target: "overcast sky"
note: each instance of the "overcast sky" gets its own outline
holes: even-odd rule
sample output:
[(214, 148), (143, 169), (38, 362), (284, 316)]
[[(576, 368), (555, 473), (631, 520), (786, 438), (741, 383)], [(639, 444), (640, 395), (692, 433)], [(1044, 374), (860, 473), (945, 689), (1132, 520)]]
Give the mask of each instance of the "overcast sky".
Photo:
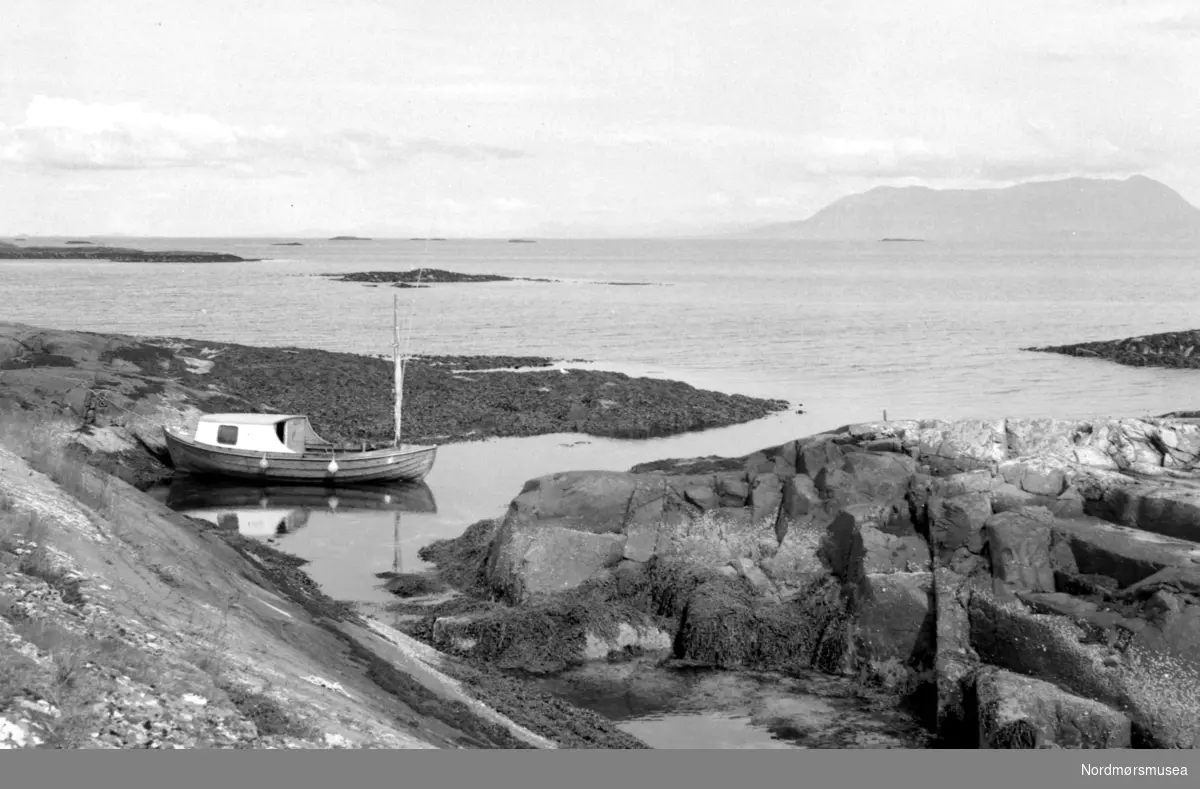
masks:
[(434, 235), (662, 233), (804, 218), (835, 198), (877, 185), (988, 186), (1065, 175), (1151, 175), (1200, 205), (1200, 5), (1158, 0), (829, 0), (491, 0), (8, 0), (0, 29), (0, 234), (288, 235), (357, 232)]

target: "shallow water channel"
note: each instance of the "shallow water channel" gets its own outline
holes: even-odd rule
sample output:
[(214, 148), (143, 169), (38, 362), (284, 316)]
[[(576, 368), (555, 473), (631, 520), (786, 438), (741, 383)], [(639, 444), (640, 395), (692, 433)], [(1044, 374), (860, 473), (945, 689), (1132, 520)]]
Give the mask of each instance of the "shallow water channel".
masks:
[[(417, 572), (425, 568), (416, 551), (434, 540), (458, 536), (467, 525), (483, 517), (500, 517), (527, 478), (573, 468), (624, 470), (647, 460), (715, 453), (733, 455), (751, 452), (794, 427), (788, 414), (748, 426), (654, 441), (619, 441), (571, 435), (495, 440), (440, 447), (437, 465), (424, 483), (350, 488), (328, 488), (219, 483), (185, 476), (148, 492), (178, 511), (216, 523), (223, 523), (310, 561), (306, 569), (331, 597), (382, 606), (394, 600), (374, 574), (385, 571)], [(645, 660), (616, 664), (598, 664), (532, 683), (538, 688), (612, 719), (623, 729), (655, 748), (920, 748), (920, 729), (907, 716), (858, 696), (849, 681), (817, 674), (798, 676), (663, 668)]]
[(596, 664), (535, 683), (543, 690), (609, 717), (622, 729), (658, 749), (851, 748), (921, 748), (924, 742), (921, 728), (908, 716), (882, 701), (856, 695), (850, 681), (813, 672), (792, 676), (761, 672), (733, 672), (702, 669), (672, 669), (640, 661), (618, 664)]

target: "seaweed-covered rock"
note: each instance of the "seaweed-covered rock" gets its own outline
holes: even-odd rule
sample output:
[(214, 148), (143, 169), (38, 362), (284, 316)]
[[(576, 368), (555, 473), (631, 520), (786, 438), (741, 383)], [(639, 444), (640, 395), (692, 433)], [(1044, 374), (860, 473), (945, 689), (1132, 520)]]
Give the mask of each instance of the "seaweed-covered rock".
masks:
[(980, 669), (975, 682), (978, 698), (981, 747), (990, 749), (1079, 748), (1129, 748), (1132, 744), (1132, 723), (1125, 714), (1102, 703), (1067, 693), (1054, 684), (990, 666)]

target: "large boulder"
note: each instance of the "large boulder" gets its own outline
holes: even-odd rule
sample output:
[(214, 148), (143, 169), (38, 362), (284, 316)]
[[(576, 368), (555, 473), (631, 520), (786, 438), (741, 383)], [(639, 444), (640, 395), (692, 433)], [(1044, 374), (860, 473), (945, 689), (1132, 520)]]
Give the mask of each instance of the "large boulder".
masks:
[(985, 525), (986, 541), (992, 576), (997, 583), (997, 593), (1001, 594), (1000, 587), (1009, 591), (1022, 590), (1038, 592), (1051, 592), (1055, 590), (1055, 578), (1051, 555), (1052, 530), (1048, 519), (1038, 519), (1023, 512), (1003, 512), (988, 518)]
[(980, 747), (985, 749), (1081, 748), (1129, 748), (1132, 744), (1132, 723), (1127, 715), (1100, 702), (1070, 694), (1054, 684), (990, 666), (981, 669), (975, 678), (979, 710)]
[(932, 572), (892, 572), (865, 574), (858, 585), (854, 624), (854, 638), (855, 656), (858, 667), (877, 677), (896, 677), (898, 673), (916, 674), (932, 666), (935, 657), (936, 623)]
[(960, 549), (965, 549), (976, 556), (981, 553), (983, 545), (983, 527), (992, 514), (991, 499), (986, 492), (972, 492), (946, 498), (936, 495), (931, 498), (928, 504), (929, 535), (935, 552), (941, 559), (947, 559)]
[(783, 482), (776, 473), (762, 473), (755, 476), (752, 484), (750, 496), (750, 505), (752, 509), (752, 516), (755, 522), (769, 523), (773, 529), (778, 518), (780, 507), (783, 497)]
[(1104, 663), (1110, 652), (1106, 645), (1085, 643), (1085, 632), (1063, 617), (1032, 612), (1024, 604), (1002, 602), (990, 595), (978, 592), (971, 595), (968, 608), (971, 645), (983, 661), (1020, 673), (1049, 680), (1080, 696), (1098, 700), (1118, 708), (1128, 707), (1128, 695), (1118, 673)]
[[(885, 452), (858, 451), (845, 454), (840, 463), (826, 465), (818, 471), (814, 478), (815, 487), (823, 499), (831, 501), (833, 507), (841, 507), (858, 503), (885, 503), (897, 505), (905, 501), (916, 468), (914, 460), (906, 455)], [(902, 510), (907, 511), (907, 504)]]
[(521, 492), (511, 503), (505, 520), (506, 524), (518, 528), (530, 525), (551, 524), (565, 528), (596, 533), (621, 533), (634, 507), (640, 510), (641, 520), (655, 520), (661, 516), (665, 485), (662, 477), (599, 471), (575, 471), (545, 476), (528, 481)]
[(1200, 544), (1112, 523), (1096, 518), (1077, 519), (1053, 519), (1052, 528), (1069, 546), (1080, 572), (1111, 577), (1121, 587), (1133, 584), (1171, 566), (1200, 565)]
[(512, 530), (506, 525), (501, 527), (500, 534), (509, 533), (504, 541), (495, 543), (488, 563), (488, 575), (493, 588), (509, 601), (521, 602), (534, 596), (564, 592), (578, 587), (605, 569), (613, 567), (624, 558), (625, 536), (621, 534), (596, 534), (553, 525), (541, 527), (535, 530)]
[(879, 527), (885, 521), (888, 511), (885, 507), (866, 505), (853, 505), (840, 511), (828, 528), (822, 547), (822, 555), (833, 575), (844, 583), (855, 584), (868, 574), (881, 574), (899, 572), (922, 572), (930, 569), (928, 548), (919, 536), (904, 538), (883, 532)]
[(1109, 488), (1099, 504), (1109, 518), (1119, 523), (1142, 530), (1200, 543), (1200, 488), (1177, 485), (1166, 487), (1143, 484)]
[(964, 578), (941, 566), (934, 571), (933, 586), (936, 630), (934, 664), (936, 691), (934, 718), (935, 729), (945, 743), (953, 747), (974, 745), (968, 725), (971, 712), (968, 708), (969, 684), (979, 662), (978, 655), (971, 646), (969, 618), (966, 605), (970, 592)]

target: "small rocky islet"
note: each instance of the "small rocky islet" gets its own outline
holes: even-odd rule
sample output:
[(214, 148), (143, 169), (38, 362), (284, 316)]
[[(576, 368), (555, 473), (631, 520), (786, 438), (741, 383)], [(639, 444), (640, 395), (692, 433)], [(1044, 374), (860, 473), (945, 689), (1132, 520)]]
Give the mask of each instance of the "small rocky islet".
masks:
[(1200, 330), (1173, 331), (1113, 340), (1083, 342), (1056, 346), (1032, 347), (1023, 350), (1067, 355), (1109, 361), (1128, 366), (1180, 368), (1200, 368)]
[(205, 263), (224, 262), (257, 262), (257, 260), (224, 253), (189, 251), (146, 251), (131, 248), (100, 246), (84, 241), (68, 241), (66, 246), (24, 246), (0, 241), (0, 260), (27, 260), (84, 259), (107, 260), (113, 262)]
[[(431, 268), (415, 268), (404, 271), (374, 271), (318, 275), (338, 282), (354, 282), (375, 285), (385, 284), (400, 288), (412, 288), (425, 287), (429, 284), (499, 282), (523, 281), (545, 283), (560, 282), (556, 279), (486, 274), (470, 274)], [(652, 285), (648, 282), (621, 282), (598, 282), (590, 284), (618, 285)]]

